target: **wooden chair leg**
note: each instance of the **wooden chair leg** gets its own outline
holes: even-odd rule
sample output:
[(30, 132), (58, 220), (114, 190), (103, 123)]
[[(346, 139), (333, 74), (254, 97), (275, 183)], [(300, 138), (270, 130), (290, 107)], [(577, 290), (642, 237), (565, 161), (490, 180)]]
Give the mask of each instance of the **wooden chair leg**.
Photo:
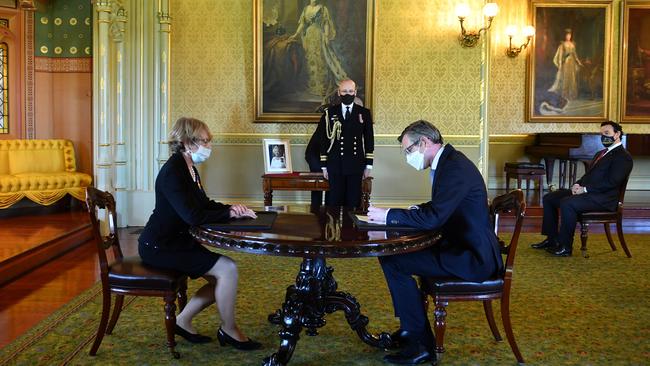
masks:
[(179, 312), (182, 312), (187, 303), (187, 281), (183, 281), (180, 286), (177, 296), (178, 296), (179, 310)]
[(176, 344), (175, 339), (175, 335), (174, 330), (176, 322), (176, 318), (175, 314), (176, 308), (175, 302), (176, 298), (176, 294), (169, 294), (164, 297), (165, 305), (165, 322), (168, 348), (169, 348), (172, 355), (175, 359), (179, 359), (180, 355), (175, 349)]
[(93, 344), (89, 353), (90, 356), (95, 356), (100, 345), (103, 339), (107, 326), (110, 313), (111, 301), (111, 294), (107, 287), (103, 289), (103, 295), (102, 310), (101, 319), (98, 328), (94, 343)]
[(434, 330), (436, 341), (436, 347), (435, 351), (437, 355), (441, 355), (438, 358), (439, 360), (441, 356), (445, 352), (444, 345), (444, 337), (446, 326), (446, 307), (448, 303), (445, 301), (440, 301), (436, 300), (435, 302), (434, 317), (435, 315)]
[(604, 227), (607, 239), (612, 250), (612, 251), (616, 251), (616, 247), (613, 241), (613, 239), (611, 235), (610, 224), (608, 223), (604, 223)]
[(502, 337), (501, 337), (495, 321), (492, 306), (492, 301), (490, 300), (485, 300), (484, 302), (483, 300), (483, 305), (485, 313), (489, 326), (496, 341), (502, 341)]
[(587, 251), (588, 228), (589, 224), (582, 222), (581, 221), (581, 251), (584, 258), (589, 258)]
[(619, 239), (620, 242), (622, 247), (628, 258), (632, 257), (630, 252), (625, 241), (623, 233), (622, 217), (618, 216), (620, 217), (617, 220), (616, 227)]
[(116, 295), (115, 307), (114, 305), (112, 316), (108, 325), (106, 332), (106, 334), (112, 334), (112, 332), (119, 318), (121, 311), (123, 305), (124, 295)]
[(515, 340), (514, 334), (512, 328), (509, 310), (509, 290), (507, 290), (501, 300), (501, 311), (502, 319), (506, 336), (511, 348), (513, 353), (517, 360), (519, 364), (524, 364), (524, 360)]

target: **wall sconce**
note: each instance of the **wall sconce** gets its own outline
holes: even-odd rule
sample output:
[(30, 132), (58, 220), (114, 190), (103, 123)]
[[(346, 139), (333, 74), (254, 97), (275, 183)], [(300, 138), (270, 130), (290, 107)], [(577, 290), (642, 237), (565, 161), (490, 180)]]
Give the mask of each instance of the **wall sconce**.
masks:
[(509, 38), (509, 45), (506, 51), (506, 55), (510, 57), (515, 57), (519, 55), (522, 51), (524, 49), (528, 46), (535, 33), (535, 28), (531, 26), (527, 26), (523, 28), (522, 33), (527, 39), (525, 43), (518, 47), (512, 47), (512, 39), (517, 33), (517, 27), (513, 25), (509, 25), (506, 29), (506, 34)]
[(484, 16), (488, 18), (488, 23), (486, 27), (481, 28), (477, 31), (467, 31), (464, 27), (463, 22), (470, 12), (469, 6), (465, 3), (462, 3), (456, 6), (456, 14), (459, 20), (461, 28), (461, 33), (458, 38), (461, 45), (464, 47), (470, 48), (476, 46), (480, 37), (480, 33), (489, 29), (493, 19), (497, 14), (500, 9), (496, 3), (486, 3), (483, 9)]

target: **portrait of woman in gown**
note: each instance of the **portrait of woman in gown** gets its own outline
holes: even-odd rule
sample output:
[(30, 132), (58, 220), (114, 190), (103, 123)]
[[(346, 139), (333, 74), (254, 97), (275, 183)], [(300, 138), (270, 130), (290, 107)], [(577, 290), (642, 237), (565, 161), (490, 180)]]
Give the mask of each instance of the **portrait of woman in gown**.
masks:
[(576, 46), (573, 40), (572, 29), (565, 29), (565, 38), (558, 47), (553, 58), (553, 62), (557, 69), (555, 79), (553, 85), (547, 90), (561, 96), (569, 101), (574, 100), (578, 98), (578, 73), (583, 65), (578, 56), (576, 50)]
[(310, 0), (309, 4), (304, 7), (298, 21), (298, 27), (293, 35), (288, 39), (297, 41), (299, 38), (304, 51), (307, 76), (307, 92), (320, 97), (326, 97), (336, 89), (337, 82), (348, 78), (339, 59), (330, 43), (336, 36), (336, 30), (328, 8), (316, 0)]

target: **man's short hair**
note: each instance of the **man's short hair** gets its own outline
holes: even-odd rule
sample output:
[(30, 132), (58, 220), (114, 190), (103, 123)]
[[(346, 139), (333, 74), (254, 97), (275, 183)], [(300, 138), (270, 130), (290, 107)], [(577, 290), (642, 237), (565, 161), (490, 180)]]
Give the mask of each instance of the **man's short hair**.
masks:
[(620, 133), (621, 138), (624, 134), (622, 127), (620, 124), (612, 121), (606, 121), (601, 123), (601, 127), (609, 125), (610, 126), (613, 128), (615, 133), (617, 132), (621, 132)]
[(412, 123), (405, 128), (397, 139), (401, 144), (404, 136), (407, 135), (411, 141), (415, 141), (423, 137), (427, 137), (432, 140), (433, 143), (443, 144), (444, 142), (443, 138), (439, 130), (431, 123), (427, 121), (423, 120), (419, 120)]

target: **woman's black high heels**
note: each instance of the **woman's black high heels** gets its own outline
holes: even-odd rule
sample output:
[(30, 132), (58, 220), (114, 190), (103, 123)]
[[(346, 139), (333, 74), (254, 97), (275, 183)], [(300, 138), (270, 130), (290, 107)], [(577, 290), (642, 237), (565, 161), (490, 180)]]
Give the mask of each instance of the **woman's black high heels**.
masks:
[(211, 341), (212, 339), (211, 337), (198, 334), (191, 333), (187, 331), (181, 327), (176, 324), (174, 330), (174, 334), (179, 335), (185, 339), (192, 343), (207, 343)]
[(217, 336), (218, 340), (221, 346), (228, 344), (232, 346), (237, 349), (246, 351), (258, 349), (262, 347), (261, 343), (254, 341), (249, 338), (247, 341), (243, 342), (238, 341), (230, 336), (226, 333), (220, 328), (218, 329)]

